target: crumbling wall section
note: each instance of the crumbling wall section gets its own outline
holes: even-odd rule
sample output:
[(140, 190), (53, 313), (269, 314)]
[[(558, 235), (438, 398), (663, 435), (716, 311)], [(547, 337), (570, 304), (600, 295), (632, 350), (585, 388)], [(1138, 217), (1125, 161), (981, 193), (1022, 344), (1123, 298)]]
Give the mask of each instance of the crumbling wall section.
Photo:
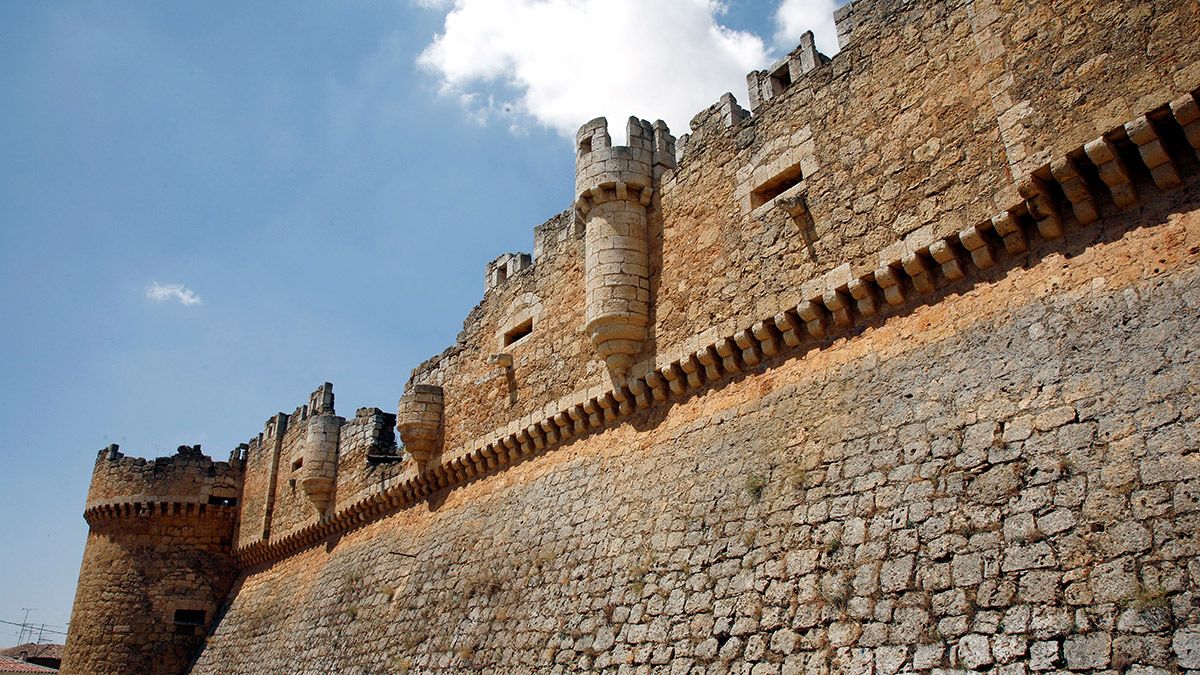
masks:
[(337, 492), (335, 510), (339, 510), (380, 488), (381, 484), (401, 469), (405, 455), (396, 443), (396, 415), (384, 412), (377, 408), (360, 408), (353, 419), (347, 421), (341, 429), (341, 440), (338, 453)]

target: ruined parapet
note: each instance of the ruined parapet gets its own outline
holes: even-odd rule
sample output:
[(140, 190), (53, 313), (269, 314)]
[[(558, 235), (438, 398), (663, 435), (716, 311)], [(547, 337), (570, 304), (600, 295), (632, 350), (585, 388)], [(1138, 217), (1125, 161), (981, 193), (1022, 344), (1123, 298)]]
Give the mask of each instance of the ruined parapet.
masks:
[(835, 10), (833, 15), (838, 43), (839, 49), (843, 49), (850, 43), (856, 27), (856, 2), (850, 2)]
[(674, 138), (662, 121), (652, 123), (631, 117), (627, 125), (628, 146), (612, 146), (605, 118), (598, 118), (584, 125), (577, 134), (575, 205), (584, 220), (585, 235), (586, 328), (598, 354), (614, 377), (622, 378), (642, 348), (649, 320), (650, 280), (648, 209), (652, 202), (655, 180), (665, 170), (675, 166)]
[(398, 457), (396, 439), (396, 415), (388, 413), (374, 407), (366, 407), (357, 409), (355, 417), (342, 427), (339, 442), (339, 455), (343, 458), (348, 454), (362, 455), (366, 460)]
[(751, 110), (757, 112), (761, 104), (782, 94), (789, 89), (806, 74), (821, 65), (829, 63), (830, 59), (816, 49), (813, 32), (809, 31), (802, 35), (799, 46), (767, 69), (752, 71), (747, 74), (748, 99)]
[(229, 462), (216, 462), (202, 453), (199, 446), (181, 446), (174, 455), (153, 460), (127, 457), (113, 444), (98, 454), (84, 515), (89, 528), (63, 663), (63, 672), (82, 673), (142, 672), (149, 673), (182, 672), (193, 656), (236, 576), (232, 547), (242, 483), (245, 446), (238, 446)]
[(333, 387), (331, 383), (325, 382), (310, 395), (309, 402), (305, 410), (308, 416), (316, 416), (326, 414), (332, 414), (335, 412)]
[(441, 449), (443, 434), (443, 422), (444, 402), (443, 391), (440, 386), (424, 384), (415, 384), (400, 399), (396, 421), (397, 428), (405, 448), (419, 465), (423, 466)]
[(96, 509), (123, 504), (196, 504), (235, 505), (241, 489), (243, 453), (239, 446), (229, 462), (215, 462), (201, 452), (201, 446), (179, 446), (174, 455), (150, 460), (127, 456), (120, 452), (118, 445), (113, 444), (100, 451), (94, 469), (84, 514), (90, 514)]
[(529, 253), (504, 253), (488, 263), (485, 272), (485, 292), (489, 291), (502, 285), (509, 279), (532, 265), (532, 259)]

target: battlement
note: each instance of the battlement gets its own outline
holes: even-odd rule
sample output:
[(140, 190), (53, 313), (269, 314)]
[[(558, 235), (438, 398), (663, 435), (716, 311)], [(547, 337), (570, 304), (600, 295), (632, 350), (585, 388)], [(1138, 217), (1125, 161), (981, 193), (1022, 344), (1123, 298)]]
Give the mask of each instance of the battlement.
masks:
[(489, 291), (504, 284), (509, 279), (532, 265), (532, 257), (527, 253), (516, 252), (502, 254), (487, 264), (485, 271), (485, 292)]
[(240, 496), (242, 473), (246, 446), (242, 445), (233, 451), (228, 462), (216, 462), (202, 453), (200, 446), (180, 446), (174, 455), (151, 460), (125, 456), (114, 443), (100, 451), (96, 461), (86, 506), (88, 511), (101, 507), (118, 504), (142, 503), (236, 505)]
[(809, 31), (802, 35), (799, 46), (765, 70), (751, 71), (747, 76), (747, 86), (751, 111), (757, 111), (761, 105), (784, 93), (805, 75), (819, 66), (829, 64), (831, 59), (818, 51), (815, 46), (814, 34)]
[(576, 206), (586, 214), (592, 202), (604, 200), (605, 191), (616, 191), (616, 199), (624, 199), (627, 190), (632, 199), (648, 202), (654, 179), (665, 170), (675, 166), (675, 140), (662, 120), (653, 123), (633, 117), (627, 120), (627, 146), (612, 146), (607, 119), (601, 116), (583, 125), (576, 134)]

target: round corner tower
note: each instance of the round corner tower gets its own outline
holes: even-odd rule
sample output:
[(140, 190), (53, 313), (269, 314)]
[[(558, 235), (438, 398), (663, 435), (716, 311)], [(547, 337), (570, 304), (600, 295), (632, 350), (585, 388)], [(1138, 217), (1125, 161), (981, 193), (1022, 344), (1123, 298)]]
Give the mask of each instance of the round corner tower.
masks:
[(201, 453), (200, 447), (181, 446), (175, 455), (150, 461), (124, 456), (115, 444), (99, 452), (84, 513), (89, 528), (61, 671), (78, 674), (119, 673), (175, 674), (184, 672), (195, 655), (235, 579), (237, 568), (232, 552), (243, 474), (242, 459), (236, 450), (230, 462), (216, 462)]
[(628, 146), (612, 146), (606, 118), (600, 117), (582, 126), (576, 137), (575, 205), (582, 216), (585, 228), (586, 329), (598, 354), (615, 378), (623, 378), (643, 348), (650, 319), (651, 271), (648, 211), (652, 202), (655, 182), (662, 169), (674, 166), (674, 139), (663, 122), (651, 123), (631, 116), (627, 125)]

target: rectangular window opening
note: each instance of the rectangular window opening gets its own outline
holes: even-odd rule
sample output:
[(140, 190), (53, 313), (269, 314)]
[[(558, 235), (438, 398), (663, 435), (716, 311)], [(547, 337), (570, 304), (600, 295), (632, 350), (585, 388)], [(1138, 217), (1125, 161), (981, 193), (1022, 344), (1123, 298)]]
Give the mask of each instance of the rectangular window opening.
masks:
[(785, 65), (770, 75), (770, 79), (773, 95), (779, 95), (792, 85), (791, 75), (789, 67)]
[(580, 141), (579, 148), (580, 155), (584, 155), (592, 152), (592, 139), (590, 136)]
[(208, 503), (213, 505), (232, 506), (236, 506), (237, 502), (237, 499), (232, 497), (222, 497), (210, 495), (208, 499)]
[(765, 204), (781, 194), (794, 187), (803, 181), (803, 175), (800, 165), (796, 164), (786, 169), (765, 182), (753, 190), (751, 194), (751, 208), (757, 208)]
[(292, 466), (293, 471), (299, 470), (303, 465), (303, 459), (302, 457), (293, 461)]
[(508, 331), (504, 335), (504, 346), (509, 346), (529, 335), (533, 332), (533, 323), (532, 318), (530, 318)]
[(176, 609), (174, 616), (174, 624), (182, 626), (203, 626), (206, 614), (205, 610), (185, 609)]

